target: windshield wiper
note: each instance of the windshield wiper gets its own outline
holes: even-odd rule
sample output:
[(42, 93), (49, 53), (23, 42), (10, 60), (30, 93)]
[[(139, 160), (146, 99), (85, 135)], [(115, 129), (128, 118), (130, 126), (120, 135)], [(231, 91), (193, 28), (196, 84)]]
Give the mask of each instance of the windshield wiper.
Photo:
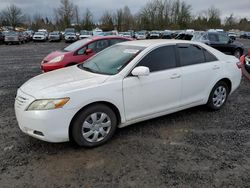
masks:
[(82, 69), (93, 73), (97, 73), (98, 72), (88, 67), (86, 67), (82, 66)]

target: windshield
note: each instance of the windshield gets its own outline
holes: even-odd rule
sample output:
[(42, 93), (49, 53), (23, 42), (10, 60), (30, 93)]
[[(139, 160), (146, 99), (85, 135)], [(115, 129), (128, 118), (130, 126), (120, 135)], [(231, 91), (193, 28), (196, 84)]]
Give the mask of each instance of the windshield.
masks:
[(77, 50), (78, 49), (84, 45), (92, 40), (93, 39), (88, 38), (84, 38), (86, 39), (83, 39), (73, 43), (65, 48), (63, 50), (68, 52)]
[(123, 45), (115, 45), (111, 47), (110, 47), (99, 53), (95, 56), (84, 63), (79, 65), (79, 68), (83, 69), (87, 71), (101, 74), (114, 75), (116, 74), (140, 53), (144, 48), (144, 47), (133, 46)]
[(59, 32), (51, 32), (50, 35), (59, 35)]
[(44, 35), (44, 33), (42, 32), (35, 32), (35, 35)]
[(11, 31), (5, 34), (7, 36), (11, 36), (18, 35), (18, 33), (13, 31)]

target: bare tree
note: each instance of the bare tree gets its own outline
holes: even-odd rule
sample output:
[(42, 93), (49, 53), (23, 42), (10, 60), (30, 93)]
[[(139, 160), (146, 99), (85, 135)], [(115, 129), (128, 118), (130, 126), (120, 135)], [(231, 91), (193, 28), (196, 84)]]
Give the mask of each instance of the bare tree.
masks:
[(220, 15), (221, 14), (219, 9), (218, 9), (213, 6), (211, 7), (207, 10), (207, 12), (208, 26), (211, 28), (216, 28), (221, 26), (221, 22)]
[(13, 29), (14, 29), (24, 21), (24, 16), (21, 9), (18, 7), (14, 5), (10, 5), (11, 6), (7, 7), (7, 9), (2, 11), (2, 15), (3, 19), (5, 22), (6, 23), (13, 27)]
[(74, 12), (76, 24), (79, 25), (80, 21), (79, 10), (79, 8), (76, 4), (74, 7)]
[(106, 10), (103, 14), (100, 20), (102, 29), (108, 31), (113, 30), (114, 28), (114, 22), (112, 13), (110, 11)]
[(116, 27), (116, 28), (118, 31), (122, 31), (123, 27), (122, 29), (123, 14), (123, 10), (122, 9), (118, 9), (114, 15), (114, 23)]
[(130, 10), (128, 6), (126, 6), (123, 8), (122, 23), (122, 30), (125, 31), (132, 29), (133, 23), (133, 15), (132, 15)]
[(94, 24), (93, 21), (93, 15), (89, 9), (87, 8), (84, 14), (83, 19), (83, 25), (84, 29), (89, 30), (91, 30)]
[(229, 15), (231, 16), (225, 18), (225, 28), (230, 29), (231, 29), (237, 25), (237, 21), (233, 14)]
[(71, 26), (71, 22), (74, 15), (74, 4), (69, 0), (61, 0), (60, 2), (61, 4), (59, 8), (57, 9), (56, 10), (56, 14), (61, 23), (64, 27), (69, 27)]

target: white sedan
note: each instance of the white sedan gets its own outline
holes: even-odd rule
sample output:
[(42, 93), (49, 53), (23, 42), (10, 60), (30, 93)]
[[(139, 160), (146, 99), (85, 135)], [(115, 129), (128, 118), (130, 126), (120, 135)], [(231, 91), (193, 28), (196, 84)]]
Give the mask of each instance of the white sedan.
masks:
[(121, 128), (125, 126), (199, 105), (205, 105), (214, 110), (219, 110), (226, 102), (229, 94), (236, 90), (241, 81), (241, 70), (237, 67), (239, 59), (224, 54), (204, 44), (187, 41), (165, 40), (143, 40), (141, 41), (133, 41), (117, 44), (101, 52), (82, 64), (54, 71), (34, 77), (28, 81), (18, 89), (15, 104), (15, 111), (19, 126), (23, 132), (35, 138), (50, 142), (62, 142), (72, 140), (81, 146), (90, 147), (101, 145), (111, 138), (117, 127)]
[(46, 39), (46, 34), (43, 32), (35, 32), (35, 34), (34, 34), (32, 39), (34, 40), (32, 41), (46, 41), (47, 37)]

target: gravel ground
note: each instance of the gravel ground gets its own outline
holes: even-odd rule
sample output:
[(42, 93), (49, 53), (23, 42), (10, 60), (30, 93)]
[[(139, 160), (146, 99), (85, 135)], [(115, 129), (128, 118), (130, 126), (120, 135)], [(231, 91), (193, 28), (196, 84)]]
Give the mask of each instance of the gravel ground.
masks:
[[(244, 78), (239, 89), (231, 95), (226, 106), (219, 112), (209, 112), (203, 107), (197, 107), (144, 122), (118, 130), (113, 139), (103, 146), (92, 149), (79, 148), (69, 143), (55, 144), (48, 143), (34, 139), (22, 133), (19, 129), (15, 118), (13, 105), (17, 88), (28, 79), (40, 73), (39, 65), (43, 57), (53, 50), (67, 46), (63, 43), (31, 43), (23, 45), (0, 45), (0, 176), (0, 187), (84, 187), (88, 188), (97, 187), (151, 187), (245, 187), (250, 187), (250, 112), (249, 108), (250, 100), (249, 92), (250, 83)], [(246, 46), (250, 48), (250, 41), (242, 40)]]

